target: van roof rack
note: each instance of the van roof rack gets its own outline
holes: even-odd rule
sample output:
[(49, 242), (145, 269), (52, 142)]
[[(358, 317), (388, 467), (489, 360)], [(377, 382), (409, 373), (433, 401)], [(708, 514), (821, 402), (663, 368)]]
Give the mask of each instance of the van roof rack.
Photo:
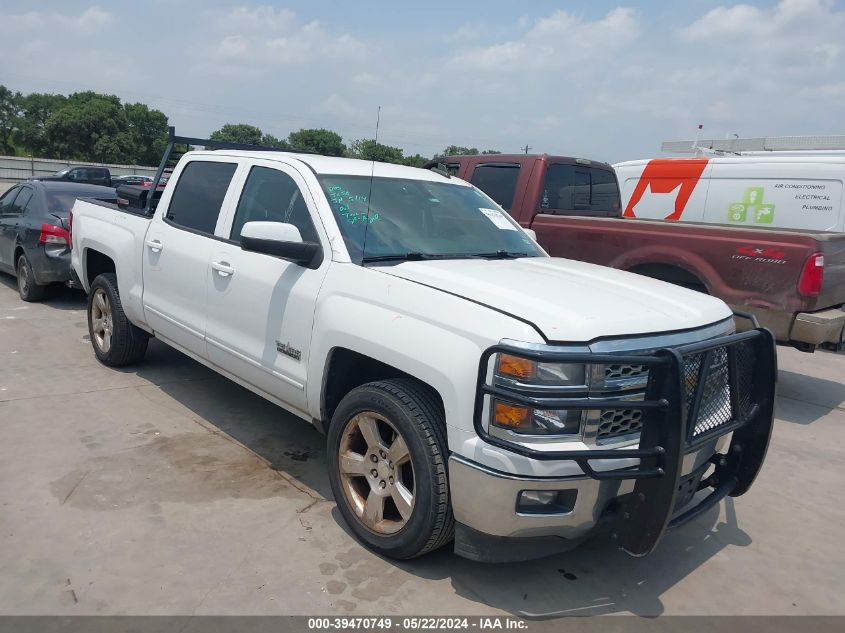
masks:
[(791, 136), (746, 138), (704, 139), (673, 141), (664, 141), (661, 146), (661, 152), (686, 154), (707, 151), (738, 154), (747, 152), (808, 151), (840, 151), (845, 150), (845, 135), (820, 135), (816, 136)]

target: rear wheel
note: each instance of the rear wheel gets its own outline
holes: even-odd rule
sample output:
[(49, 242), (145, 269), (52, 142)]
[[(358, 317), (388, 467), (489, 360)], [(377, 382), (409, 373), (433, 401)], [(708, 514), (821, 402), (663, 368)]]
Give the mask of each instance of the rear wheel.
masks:
[(25, 254), (22, 254), (18, 257), (16, 265), (17, 285), (21, 299), (28, 302), (35, 302), (43, 299), (46, 293), (46, 287), (42, 285), (37, 284), (31, 264)]
[(408, 378), (369, 383), (355, 389), (344, 397), (333, 416), (327, 439), (331, 486), (341, 514), (361, 541), (380, 554), (399, 559), (415, 558), (450, 542), (454, 531), (454, 521), (449, 499), (446, 462), (448, 455), (443, 414), (433, 390)]
[(112, 272), (97, 276), (91, 286), (88, 299), (88, 321), (90, 338), (95, 354), (100, 362), (110, 366), (120, 366), (135, 363), (141, 360), (145, 354), (149, 339), (149, 335), (129, 321), (123, 310), (118, 291), (116, 277)]

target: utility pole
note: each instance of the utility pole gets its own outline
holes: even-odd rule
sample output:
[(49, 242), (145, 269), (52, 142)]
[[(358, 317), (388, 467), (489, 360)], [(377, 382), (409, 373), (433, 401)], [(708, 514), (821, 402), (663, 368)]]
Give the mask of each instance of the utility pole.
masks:
[(523, 149), (525, 154), (528, 154), (528, 151), (533, 148), (527, 144), (526, 145), (524, 148), (520, 148)]

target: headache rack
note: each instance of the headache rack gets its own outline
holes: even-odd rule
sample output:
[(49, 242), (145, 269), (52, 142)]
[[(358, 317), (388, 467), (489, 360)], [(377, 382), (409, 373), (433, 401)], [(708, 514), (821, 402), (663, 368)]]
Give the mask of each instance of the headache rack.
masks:
[(175, 128), (171, 126), (168, 130), (168, 138), (166, 147), (155, 176), (150, 187), (140, 187), (132, 185), (118, 186), (119, 206), (135, 209), (135, 212), (152, 217), (162, 193), (158, 186), (165, 174), (170, 173), (184, 154), (198, 146), (208, 149), (227, 149), (261, 151), (283, 151), (289, 153), (305, 154), (309, 152), (218, 140), (179, 136), (175, 132)]
[[(777, 369), (774, 337), (768, 330), (758, 327), (744, 332), (673, 347), (661, 348), (643, 355), (570, 352), (499, 345), (486, 350), (480, 362), (474, 424), (477, 433), (488, 443), (535, 460), (575, 460), (585, 475), (598, 480), (635, 480), (633, 492), (620, 496), (608, 510), (613, 533), (620, 546), (633, 555), (645, 555), (653, 549), (667, 528), (677, 527), (698, 516), (727, 496), (742, 496), (752, 484), (764, 460), (771, 434)], [(636, 448), (573, 450), (541, 450), (493, 436), (486, 430), (482, 417), (486, 395), (514, 404), (545, 409), (573, 409), (609, 411), (640, 410), (639, 443)], [(613, 366), (643, 366), (649, 371), (643, 400), (621, 400), (617, 397), (572, 397), (564, 390), (514, 390), (487, 382), (490, 357), (499, 352), (511, 353), (537, 361)], [(716, 453), (711, 460), (715, 470), (691, 492), (712, 487), (712, 492), (697, 505), (673, 517), (679, 495), (683, 457), (710, 441), (733, 431), (731, 442), (725, 454)], [(626, 462), (617, 469), (596, 469), (590, 463), (597, 460)], [(631, 459), (639, 459), (639, 465), (628, 466)]]

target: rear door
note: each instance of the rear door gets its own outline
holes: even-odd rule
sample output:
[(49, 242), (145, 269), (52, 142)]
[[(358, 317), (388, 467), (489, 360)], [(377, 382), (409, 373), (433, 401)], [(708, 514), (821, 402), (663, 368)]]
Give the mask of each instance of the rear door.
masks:
[(532, 210), (536, 213), (550, 213), (558, 215), (574, 215), (596, 217), (614, 217), (620, 214), (620, 196), (615, 173), (611, 170), (578, 163), (555, 163), (547, 165), (537, 209)]
[(14, 270), (16, 262), (14, 260), (14, 252), (18, 244), (24, 210), (30, 202), (34, 194), (33, 188), (28, 185), (22, 185), (12, 204), (8, 206), (0, 221), (0, 249), (3, 253), (3, 263), (7, 270)]
[(216, 242), (215, 231), (220, 220), (236, 198), (236, 192), (232, 186), (238, 166), (236, 159), (204, 156), (181, 165), (181, 173), (175, 175), (176, 179), (175, 187), (167, 192), (168, 199), (163, 198), (146, 234), (143, 252), (143, 304), (146, 321), (160, 337), (189, 353), (206, 358), (205, 336), (206, 326), (207, 280), (209, 261)]
[(14, 233), (11, 229), (16, 221), (14, 211), (14, 202), (21, 190), (21, 186), (15, 186), (4, 193), (0, 199), (0, 268), (11, 272), (13, 267)]
[(306, 242), (327, 243), (312, 194), (302, 174), (293, 167), (276, 161), (255, 161), (249, 168), (234, 213), (218, 234), (223, 239), (214, 243), (208, 269), (208, 310), (207, 333), (208, 357), (215, 364), (301, 412), (306, 412), (306, 377), (316, 298), (330, 262), (327, 256), (317, 269), (310, 269), (270, 255), (242, 250), (240, 246), (240, 231), (245, 223), (251, 221), (285, 222), (295, 225)]

